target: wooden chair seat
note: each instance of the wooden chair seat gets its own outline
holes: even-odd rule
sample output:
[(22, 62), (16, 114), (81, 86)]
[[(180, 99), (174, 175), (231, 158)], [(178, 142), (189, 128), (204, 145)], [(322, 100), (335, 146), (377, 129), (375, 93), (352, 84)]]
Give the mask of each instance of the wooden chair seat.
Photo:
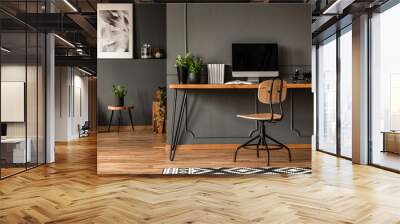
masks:
[(273, 118), (271, 113), (258, 113), (256, 114), (251, 114), (241, 115), (237, 115), (237, 117), (246, 119), (250, 120), (267, 121), (280, 120), (282, 117), (282, 115), (273, 113)]

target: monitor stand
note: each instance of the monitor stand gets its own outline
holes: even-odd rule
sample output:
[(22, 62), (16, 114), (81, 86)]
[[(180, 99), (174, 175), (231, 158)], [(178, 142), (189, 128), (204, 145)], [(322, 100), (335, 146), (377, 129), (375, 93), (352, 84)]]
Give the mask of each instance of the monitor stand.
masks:
[(260, 82), (260, 78), (256, 77), (248, 77), (247, 80), (248, 82), (255, 83), (256, 84)]

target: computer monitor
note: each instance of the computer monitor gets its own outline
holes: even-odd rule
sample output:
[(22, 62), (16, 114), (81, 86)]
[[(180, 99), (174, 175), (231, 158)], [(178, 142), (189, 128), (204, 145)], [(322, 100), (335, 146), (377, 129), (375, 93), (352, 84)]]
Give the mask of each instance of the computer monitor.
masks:
[(273, 43), (236, 43), (232, 45), (232, 77), (247, 77), (249, 81), (258, 82), (260, 77), (279, 77), (279, 66), (278, 49), (278, 45)]
[(7, 124), (5, 123), (1, 123), (1, 137), (6, 137), (7, 135)]

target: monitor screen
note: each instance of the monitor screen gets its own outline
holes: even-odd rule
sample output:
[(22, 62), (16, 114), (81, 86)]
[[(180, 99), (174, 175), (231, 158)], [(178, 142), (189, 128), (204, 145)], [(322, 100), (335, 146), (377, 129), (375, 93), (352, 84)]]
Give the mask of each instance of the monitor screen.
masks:
[(279, 71), (278, 54), (278, 44), (246, 44), (240, 43), (242, 44), (232, 44), (232, 67), (233, 71), (239, 71), (237, 72), (246, 71)]
[(7, 136), (7, 124), (5, 123), (1, 123), (1, 136)]

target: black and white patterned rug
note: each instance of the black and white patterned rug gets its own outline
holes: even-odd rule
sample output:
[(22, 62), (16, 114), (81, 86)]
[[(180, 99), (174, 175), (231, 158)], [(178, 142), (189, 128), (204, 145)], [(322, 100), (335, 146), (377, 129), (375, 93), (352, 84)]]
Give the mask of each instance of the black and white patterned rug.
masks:
[(312, 168), (288, 167), (263, 167), (257, 168), (237, 167), (232, 168), (164, 168), (162, 174), (165, 175), (252, 175), (256, 174), (267, 175), (291, 175), (312, 174)]

